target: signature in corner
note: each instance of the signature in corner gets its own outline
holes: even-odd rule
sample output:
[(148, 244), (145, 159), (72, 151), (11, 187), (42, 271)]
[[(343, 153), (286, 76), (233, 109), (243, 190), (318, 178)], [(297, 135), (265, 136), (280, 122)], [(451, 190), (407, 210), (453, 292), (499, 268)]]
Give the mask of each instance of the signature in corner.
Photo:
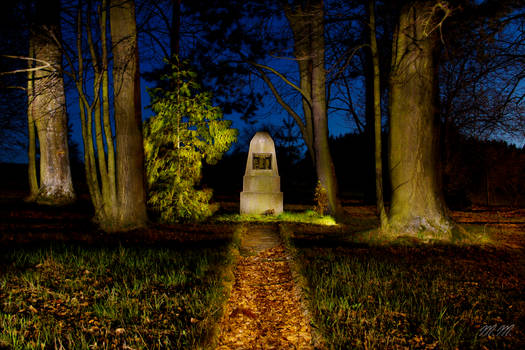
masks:
[(514, 324), (507, 325), (503, 324), (500, 325), (496, 324), (490, 325), (486, 324), (488, 325), (483, 325), (480, 329), (478, 333), (478, 336), (482, 337), (497, 336), (505, 337), (510, 335), (515, 326)]

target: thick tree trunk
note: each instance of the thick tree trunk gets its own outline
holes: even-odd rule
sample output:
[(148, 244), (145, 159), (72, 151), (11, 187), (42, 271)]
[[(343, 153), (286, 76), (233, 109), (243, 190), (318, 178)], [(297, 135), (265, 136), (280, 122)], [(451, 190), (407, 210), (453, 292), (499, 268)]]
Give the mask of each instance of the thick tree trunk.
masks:
[(297, 3), (292, 6), (285, 6), (285, 12), (294, 36), (294, 53), (298, 62), (300, 77), (300, 89), (310, 98), (310, 102), (303, 98), (303, 108), (305, 120), (305, 129), (303, 136), (308, 147), (315, 165), (318, 179), (327, 192), (329, 205), (328, 212), (339, 220), (342, 216), (342, 208), (338, 196), (338, 189), (335, 171), (329, 147), (329, 137), (326, 92), (326, 83), (324, 35), (324, 22), (323, 2), (319, 0), (303, 4)]
[(304, 128), (301, 132), (314, 166), (315, 166), (315, 157), (313, 129), (312, 106), (310, 105), (312, 98), (312, 73), (313, 69), (311, 53), (312, 49), (311, 45), (312, 25), (306, 12), (300, 7), (293, 9), (287, 5), (284, 10), (294, 36), (294, 55), (298, 65), (300, 78), (299, 87), (309, 100), (304, 97), (302, 99), (302, 103), (304, 118)]
[(111, 37), (113, 45), (113, 58), (114, 106), (116, 137), (116, 161), (118, 212), (118, 223), (119, 229), (129, 229), (145, 226), (147, 219), (144, 174), (144, 161), (141, 113), (138, 51), (134, 1), (110, 0), (110, 17)]
[(378, 50), (376, 36), (375, 13), (375, 0), (369, 0), (370, 38), (370, 45), (373, 70), (373, 102), (374, 118), (375, 160), (375, 167), (376, 201), (377, 210), (380, 220), (380, 224), (382, 229), (386, 228), (387, 222), (387, 217), (384, 204), (383, 191), (383, 178), (381, 146), (381, 116), (381, 103), (380, 80), (379, 51)]
[(452, 224), (446, 214), (446, 210), (438, 180), (437, 156), (438, 148), (438, 127), (436, 115), (436, 97), (437, 93), (435, 51), (439, 42), (435, 32), (428, 33), (428, 29), (432, 28), (431, 17), (434, 1), (414, 1), (402, 7), (397, 28), (394, 33), (390, 87), (390, 135), (389, 144), (390, 148), (389, 163), (392, 186), (392, 200), (389, 215), (389, 228), (394, 233), (401, 234), (405, 233), (412, 234), (427, 232), (438, 237), (451, 231)]
[(75, 195), (73, 190), (69, 160), (67, 139), (68, 133), (65, 94), (61, 67), (62, 63), (62, 54), (57, 41), (60, 37), (60, 19), (59, 14), (60, 2), (56, 0), (52, 2), (40, 0), (36, 4), (37, 17), (36, 25), (31, 34), (31, 45), (36, 59), (48, 63), (49, 67), (38, 70), (34, 73), (33, 89), (34, 93), (31, 105), (31, 117), (36, 126), (40, 148), (40, 185), (36, 201), (40, 203), (54, 205), (62, 205), (74, 201)]
[(326, 94), (326, 75), (324, 58), (325, 54), (324, 41), (324, 26), (323, 3), (320, 1), (313, 6), (311, 47), (312, 63), (312, 110), (314, 137), (314, 143), (316, 167), (318, 178), (322, 186), (326, 189), (329, 203), (329, 214), (339, 219), (342, 219), (342, 208), (338, 196), (338, 189), (335, 169), (331, 155), (329, 145), (329, 137), (327, 107)]

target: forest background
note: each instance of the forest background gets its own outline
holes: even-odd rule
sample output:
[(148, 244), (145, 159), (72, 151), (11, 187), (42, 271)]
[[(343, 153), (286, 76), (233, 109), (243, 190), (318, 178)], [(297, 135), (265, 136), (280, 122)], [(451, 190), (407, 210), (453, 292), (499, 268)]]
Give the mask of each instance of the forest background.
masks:
[[(249, 140), (256, 130), (268, 129), (276, 142), (283, 190), (288, 202), (308, 202), (313, 198), (316, 176), (299, 129), (291, 116), (276, 100), (262, 74), (267, 77), (290, 107), (300, 109), (301, 99), (282, 77), (295, 81), (299, 80), (291, 42), (293, 36), (279, 3), (274, 1), (251, 2), (244, 6), (238, 1), (201, 2), (197, 5), (178, 0), (136, 1), (141, 77), (142, 119), (151, 117), (146, 87), (156, 87), (164, 58), (174, 52), (188, 59), (199, 73), (204, 87), (212, 91), (216, 102), (240, 132), (239, 140), (217, 165), (205, 169), (203, 183), (214, 189), (217, 198), (234, 197), (242, 190), (242, 177)], [(521, 206), (525, 205), (524, 96), (524, 9), (515, 1), (460, 1), (449, 3), (453, 14), (439, 29), (443, 46), (439, 76), (440, 88), (441, 154), (444, 192), (448, 206), (454, 209), (468, 208), (472, 205), (502, 205)], [(374, 203), (373, 146), (370, 141), (367, 91), (366, 2), (325, 1), (326, 64), (328, 80), (330, 148), (343, 201), (359, 200)], [(1, 74), (0, 160), (4, 163), (26, 163), (27, 130), (25, 74)], [(23, 68), (25, 61), (11, 57), (27, 57), (30, 1), (13, 1), (1, 3), (1, 72), (7, 72)], [(382, 71), (383, 137), (383, 154), (387, 153), (388, 112), (386, 106), (388, 97), (387, 78), (394, 19), (390, 2), (377, 2), (378, 36)], [(70, 155), (76, 188), (84, 182), (78, 103), (75, 99), (73, 81), (66, 77), (65, 82), (70, 134)], [(61, 24), (64, 39), (70, 35), (77, 1), (61, 1)], [(25, 173), (23, 165), (4, 169), (6, 189), (21, 185), (20, 176)], [(275, 70), (259, 70), (250, 60)], [(385, 187), (389, 185), (388, 172), (384, 172)], [(385, 189), (386, 201), (390, 191)]]

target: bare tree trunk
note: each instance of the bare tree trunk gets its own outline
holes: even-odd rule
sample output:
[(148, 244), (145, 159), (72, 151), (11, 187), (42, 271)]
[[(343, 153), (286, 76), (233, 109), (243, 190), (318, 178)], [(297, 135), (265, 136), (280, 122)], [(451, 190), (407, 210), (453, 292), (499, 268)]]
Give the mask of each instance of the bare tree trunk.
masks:
[[(104, 197), (100, 186), (99, 177), (97, 170), (97, 164), (93, 140), (92, 122), (93, 106), (88, 102), (88, 98), (84, 91), (85, 85), (85, 79), (84, 56), (82, 44), (83, 40), (83, 25), (82, 21), (83, 3), (79, 0), (77, 10), (76, 27), (76, 43), (78, 63), (78, 72), (76, 76), (75, 82), (79, 98), (79, 105), (84, 152), (84, 162), (86, 175), (86, 179), (90, 195), (95, 211), (95, 221), (102, 223), (107, 216), (105, 213), (112, 207), (108, 208), (103, 201)], [(92, 55), (94, 50), (92, 40), (88, 40), (90, 48), (90, 52)], [(97, 85), (96, 65), (92, 67), (95, 70), (94, 85)], [(102, 9), (103, 14), (106, 10), (105, 2), (103, 0)], [(91, 28), (87, 27), (85, 32), (90, 33)], [(94, 99), (99, 98), (95, 94)]]
[(304, 118), (304, 127), (302, 130), (302, 135), (314, 166), (315, 166), (315, 159), (313, 128), (312, 108), (311, 104), (312, 94), (312, 70), (313, 70), (311, 53), (312, 49), (311, 45), (312, 25), (301, 8), (293, 9), (289, 7), (285, 7), (285, 14), (288, 20), (294, 36), (294, 54), (298, 64), (300, 79), (300, 88), (306, 96), (302, 98), (302, 103)]
[(324, 26), (323, 3), (320, 1), (312, 6), (313, 13), (312, 24), (311, 52), (312, 58), (312, 110), (314, 137), (314, 143), (316, 167), (318, 178), (322, 186), (326, 189), (329, 203), (329, 214), (339, 219), (342, 217), (342, 208), (338, 196), (338, 189), (335, 169), (331, 155), (329, 145), (329, 137), (327, 107), (326, 94), (326, 83), (324, 35)]
[(390, 135), (389, 144), (390, 148), (389, 163), (392, 185), (392, 199), (389, 217), (389, 228), (392, 232), (414, 234), (427, 232), (434, 236), (448, 235), (452, 227), (452, 223), (446, 214), (446, 209), (441, 192), (437, 163), (438, 141), (438, 129), (436, 103), (437, 86), (436, 81), (437, 66), (435, 60), (435, 51), (439, 42), (435, 31), (430, 31), (433, 27), (431, 17), (434, 1), (413, 1), (402, 7), (397, 27), (394, 34), (390, 88)]
[[(29, 194), (26, 200), (29, 201), (35, 201), (37, 197), (39, 188), (37, 176), (36, 155), (36, 144), (35, 123), (33, 118), (33, 114), (34, 84), (34, 71), (28, 71), (27, 92), (28, 106), (27, 110), (28, 124), (28, 168), (29, 190)], [(32, 39), (30, 37), (29, 44), (29, 57), (34, 58)], [(34, 65), (32, 60), (28, 60), (28, 68), (31, 69)]]
[(40, 203), (54, 205), (62, 205), (74, 201), (75, 195), (73, 190), (69, 160), (67, 137), (67, 120), (66, 105), (62, 72), (62, 54), (58, 41), (60, 37), (60, 4), (59, 0), (47, 1), (39, 0), (36, 6), (36, 25), (31, 34), (32, 47), (35, 58), (49, 64), (48, 68), (37, 70), (34, 74), (31, 116), (36, 126), (40, 148), (40, 186), (36, 201)]
[(319, 0), (302, 4), (298, 2), (291, 6), (285, 6), (285, 12), (294, 36), (294, 53), (298, 62), (300, 77), (300, 89), (303, 93), (303, 109), (305, 121), (302, 131), (305, 142), (308, 147), (315, 165), (318, 179), (327, 192), (329, 205), (328, 213), (341, 220), (343, 212), (338, 196), (338, 189), (335, 169), (330, 152), (326, 95), (326, 83), (324, 33), (324, 21), (323, 2)]
[[(87, 181), (92, 201), (95, 208), (95, 220), (105, 232), (125, 231), (145, 226), (147, 219), (146, 215), (140, 104), (140, 93), (134, 5), (133, 1), (110, 1), (102, 0), (98, 21), (100, 41), (95, 40), (91, 32), (97, 28), (91, 24), (92, 18), (91, 4), (79, 2), (77, 18), (77, 43), (78, 71), (75, 75), (76, 88), (79, 94), (80, 113), (85, 154), (84, 156)], [(112, 36), (113, 60), (113, 81), (116, 153), (111, 125), (108, 41), (107, 34), (108, 10)], [(85, 82), (86, 68), (83, 61), (86, 56), (91, 58), (93, 73), (93, 99), (85, 91)], [(83, 42), (87, 42), (89, 55), (83, 53)]]
[(376, 201), (377, 209), (380, 220), (381, 230), (387, 227), (387, 217), (384, 204), (383, 189), (383, 173), (382, 166), (381, 143), (381, 102), (380, 79), (379, 53), (378, 50), (376, 36), (375, 13), (375, 0), (369, 0), (370, 38), (370, 46), (373, 65), (373, 89), (374, 123), (375, 147), (375, 173), (376, 195)]
[(144, 173), (144, 162), (141, 113), (138, 51), (134, 1), (110, 0), (110, 17), (111, 37), (113, 45), (113, 59), (114, 105), (116, 137), (116, 167), (117, 177), (118, 219), (120, 227), (133, 228), (145, 226), (147, 221)]
[[(362, 59), (363, 63), (363, 70), (365, 82), (365, 112), (364, 141), (366, 146), (366, 150), (369, 155), (366, 159), (364, 166), (365, 166), (365, 183), (363, 184), (364, 198), (365, 203), (370, 204), (376, 202), (375, 179), (375, 165), (373, 156), (375, 148), (374, 131), (374, 70), (371, 51), (367, 46), (363, 50), (363, 55)], [(366, 27), (366, 40), (368, 41), (370, 37), (370, 29)]]
[[(372, 53), (371, 47), (367, 46), (363, 48), (361, 57), (365, 86), (365, 113), (364, 136), (364, 143), (367, 155), (364, 165), (365, 169), (365, 179), (363, 186), (364, 202), (368, 204), (376, 203), (375, 172), (375, 164), (373, 155), (375, 150), (374, 127), (374, 71)], [(363, 28), (363, 42), (369, 42), (371, 37), (371, 29), (369, 25), (365, 24)], [(364, 0), (363, 4), (367, 10), (366, 15), (370, 20), (369, 3), (370, 0)]]
[(113, 140), (113, 136), (111, 128), (109, 76), (109, 63), (107, 29), (108, 14), (107, 13), (107, 0), (103, 0), (102, 5), (104, 8), (101, 12), (101, 16), (99, 25), (101, 36), (101, 49), (102, 53), (101, 58), (101, 70), (102, 78), (101, 83), (102, 97), (102, 120), (104, 128), (105, 143), (107, 148), (107, 163), (108, 193), (104, 194), (104, 202), (114, 206), (111, 210), (111, 216), (114, 217), (118, 207), (117, 194), (116, 163), (115, 158), (115, 146)]

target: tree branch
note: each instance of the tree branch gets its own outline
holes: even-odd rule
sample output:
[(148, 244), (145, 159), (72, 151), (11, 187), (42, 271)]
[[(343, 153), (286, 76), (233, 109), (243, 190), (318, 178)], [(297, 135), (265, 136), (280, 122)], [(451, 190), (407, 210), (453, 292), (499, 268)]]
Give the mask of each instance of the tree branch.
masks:
[(14, 74), (19, 73), (36, 71), (44, 69), (51, 67), (50, 63), (46, 61), (34, 58), (22, 56), (0, 55), (3, 57), (15, 59), (19, 59), (38, 62), (43, 64), (44, 65), (32, 68), (21, 69), (10, 71), (4, 72), (0, 72), (0, 76), (10, 74)]
[(300, 129), (304, 137), (306, 131), (304, 123), (301, 118), (283, 99), (271, 81), (261, 68), (256, 65), (255, 67), (261, 77), (269, 87), (277, 101), (292, 117), (296, 122)]
[(269, 71), (281, 78), (283, 81), (294, 89), (298, 91), (306, 101), (311, 109), (312, 105), (311, 100), (307, 94), (299, 87), (290, 81), (283, 75), (271, 67), (253, 62), (249, 61), (251, 62), (247, 62), (256, 67), (259, 72), (262, 72), (261, 68)]

